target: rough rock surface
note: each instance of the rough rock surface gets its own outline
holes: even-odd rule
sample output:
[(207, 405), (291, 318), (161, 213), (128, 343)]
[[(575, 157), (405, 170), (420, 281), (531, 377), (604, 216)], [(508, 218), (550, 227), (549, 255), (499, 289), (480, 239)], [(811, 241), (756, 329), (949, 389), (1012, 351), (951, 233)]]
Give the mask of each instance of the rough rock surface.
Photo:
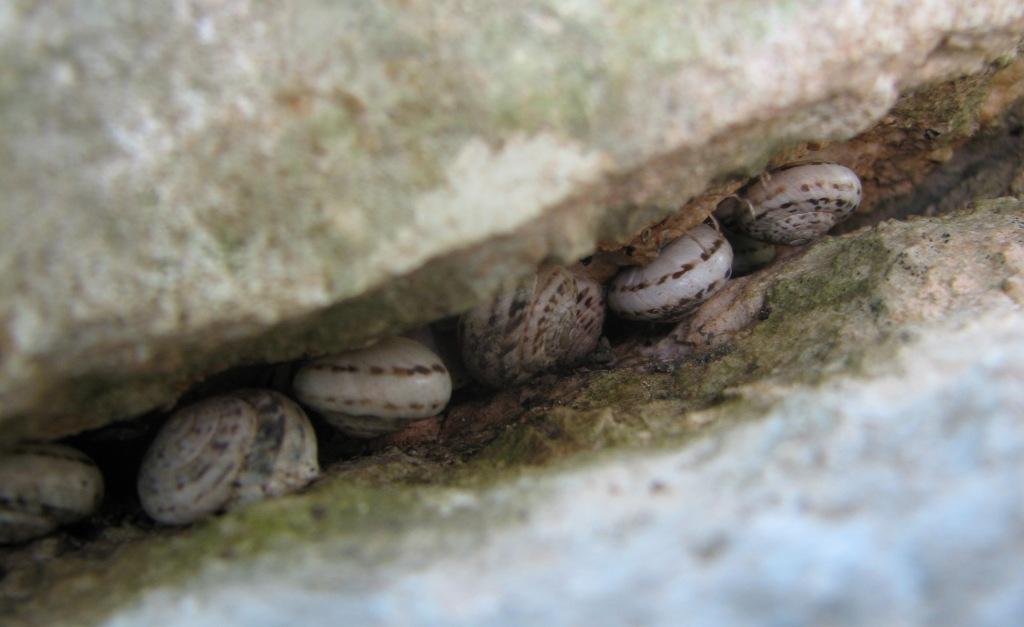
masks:
[[(802, 140), (846, 140), (881, 119), (904, 91), (1010, 62), (1024, 25), (1024, 8), (1018, 0), (949, 0), (910, 7), (900, 0), (730, 2), (500, 3), (435, 2), (279, 4), (242, 1), (171, 3), (119, 0), (95, 6), (7, 3), (0, 10), (0, 156), (0, 236), (0, 440), (63, 435), (172, 402), (191, 382), (232, 365), (280, 360), (340, 347), (470, 307), (508, 278), (530, 271), (541, 259), (569, 260), (591, 251), (597, 241), (627, 238), (706, 188), (717, 177), (756, 173), (777, 149)], [(977, 103), (969, 98), (958, 108), (963, 129), (974, 124)]]
[[(768, 316), (713, 350), (678, 364), (675, 372), (593, 372), (558, 406), (508, 429), (456, 468), (444, 469), (412, 447), (334, 468), (309, 492), (260, 504), (187, 529), (117, 539), (117, 529), (78, 548), (39, 543), (7, 563), (0, 590), (12, 624), (106, 621), (109, 625), (337, 624), (679, 624), (788, 624), (1015, 625), (1024, 609), (1024, 488), (1024, 351), (1024, 200), (999, 199), (941, 217), (887, 223), (826, 241), (765, 271)], [(567, 452), (599, 449), (598, 455), (568, 457)]]

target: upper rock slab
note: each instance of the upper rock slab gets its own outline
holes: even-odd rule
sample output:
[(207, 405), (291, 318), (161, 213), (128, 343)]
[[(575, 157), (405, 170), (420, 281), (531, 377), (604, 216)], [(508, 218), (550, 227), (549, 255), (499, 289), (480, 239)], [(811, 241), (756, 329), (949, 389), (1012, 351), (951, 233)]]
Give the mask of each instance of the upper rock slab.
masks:
[(938, 1), (910, 6), (901, 1), (656, 1), (485, 3), (440, 2), (279, 4), (236, 1), (176, 3), (113, 0), (99, 5), (10, 3), (0, 8), (0, 229), (0, 411), (5, 439), (62, 435), (174, 401), (186, 384), (223, 367), (334, 348), (465, 308), (509, 277), (526, 272), (543, 258), (570, 259), (590, 251), (598, 239), (622, 238), (699, 192), (716, 176), (757, 166), (778, 145), (800, 139), (845, 139), (876, 122), (904, 91), (925, 83), (974, 72), (1013, 52), (1024, 30), (1024, 6), (1017, 0)]

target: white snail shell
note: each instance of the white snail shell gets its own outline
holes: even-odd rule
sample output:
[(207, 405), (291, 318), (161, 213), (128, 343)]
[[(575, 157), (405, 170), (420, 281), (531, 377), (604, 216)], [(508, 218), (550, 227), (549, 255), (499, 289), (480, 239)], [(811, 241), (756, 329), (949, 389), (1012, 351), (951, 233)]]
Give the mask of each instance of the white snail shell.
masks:
[(772, 172), (741, 192), (742, 201), (726, 203), (721, 216), (728, 225), (757, 239), (785, 245), (800, 245), (821, 237), (836, 224), (848, 217), (860, 204), (862, 192), (861, 183), (856, 173), (844, 166), (833, 163), (814, 163), (794, 166)]
[(496, 387), (518, 384), (543, 371), (575, 365), (596, 348), (600, 338), (604, 320), (605, 303), (602, 285), (560, 267), (549, 267), (513, 289), (501, 293), (491, 301), (464, 314), (459, 322), (459, 336), (464, 362), (471, 375), (480, 382)]
[(304, 486), (318, 475), (317, 444), (311, 424), (300, 407), (285, 396), (269, 390), (244, 390), (208, 399), (179, 409), (164, 424), (143, 459), (138, 478), (138, 491), (143, 508), (150, 517), (165, 524), (186, 524), (208, 515), (267, 497), (280, 496)]
[(621, 317), (633, 320), (668, 322), (680, 320), (725, 284), (730, 276), (733, 255), (729, 243), (719, 231), (703, 223), (662, 249), (657, 258), (646, 266), (622, 269), (609, 287), (608, 302), (609, 308)]
[(104, 490), (102, 474), (89, 457), (73, 448), (56, 444), (25, 444), (6, 452), (0, 458), (0, 543), (18, 542), (47, 534), (62, 525), (84, 518), (97, 510), (102, 499)]
[(452, 382), (449, 373), (437, 355), (419, 342), (405, 337), (393, 337), (384, 339), (369, 347), (315, 360), (301, 367), (293, 382), (294, 393), (300, 402), (322, 414), (327, 421), (343, 432), (354, 437), (369, 438), (400, 430), (411, 421), (436, 415), (446, 406), (451, 396)]

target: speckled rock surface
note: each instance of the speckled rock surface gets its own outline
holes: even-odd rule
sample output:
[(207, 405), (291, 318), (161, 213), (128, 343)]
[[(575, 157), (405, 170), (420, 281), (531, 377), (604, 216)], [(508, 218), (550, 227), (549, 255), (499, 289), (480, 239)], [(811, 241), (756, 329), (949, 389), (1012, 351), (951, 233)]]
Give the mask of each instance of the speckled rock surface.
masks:
[[(3, 440), (61, 435), (171, 403), (191, 382), (232, 365), (289, 359), (310, 351), (338, 348), (471, 306), (508, 278), (528, 272), (542, 259), (573, 259), (590, 251), (597, 241), (627, 238), (727, 173), (755, 173), (779, 147), (803, 140), (844, 140), (881, 119), (903, 91), (1010, 63), (1024, 26), (1024, 6), (1015, 0), (933, 2), (911, 10), (899, 0), (722, 2), (461, 2), (269, 4), (240, 1), (181, 3), (118, 1), (98, 5), (7, 2), (0, 11), (0, 151), (6, 166), (0, 170), (0, 415)], [(970, 131), (976, 118), (981, 90), (955, 93), (937, 104), (965, 114), (947, 117), (956, 134)]]
[(666, 371), (615, 369), (568, 377), (546, 393), (559, 396), (553, 405), (513, 403), (523, 416), (452, 466), (432, 458), (426, 442), (325, 469), (325, 477), (305, 493), (258, 504), (180, 531), (154, 530), (141, 534), (128, 523), (76, 542), (55, 537), (3, 554), (0, 603), (12, 624), (205, 625), (354, 624), (679, 624), (787, 624), (1015, 625), (1024, 607), (1024, 488), (1024, 351), (1024, 200), (1004, 198), (933, 218), (888, 223), (824, 241), (766, 270), (763, 289), (768, 314), (708, 352), (689, 356)]

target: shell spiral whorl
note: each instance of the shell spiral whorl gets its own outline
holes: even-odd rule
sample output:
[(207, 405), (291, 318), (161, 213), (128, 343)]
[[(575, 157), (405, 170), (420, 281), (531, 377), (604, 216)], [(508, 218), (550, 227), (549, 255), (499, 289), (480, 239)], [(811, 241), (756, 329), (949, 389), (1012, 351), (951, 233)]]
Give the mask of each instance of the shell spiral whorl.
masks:
[(317, 445), (312, 426), (299, 406), (281, 394), (267, 390), (244, 390), (208, 399), (185, 407), (175, 412), (162, 427), (143, 459), (138, 478), (138, 491), (143, 508), (154, 520), (169, 524), (186, 524), (212, 513), (225, 510), (266, 497), (279, 496), (304, 486), (318, 476)]
[(96, 465), (89, 457), (73, 448), (57, 444), (25, 444), (3, 453), (0, 459), (0, 543), (19, 542), (47, 534), (60, 526), (84, 518), (97, 510), (103, 498), (104, 488), (102, 475)]
[(579, 276), (564, 268), (551, 266), (514, 288), (501, 293), (491, 301), (464, 314), (459, 322), (459, 338), (466, 367), (475, 379), (490, 386), (498, 387), (520, 383), (539, 373), (550, 369), (575, 365), (595, 349), (600, 339), (604, 318), (605, 304), (603, 287), (595, 281)]
[(834, 163), (814, 163), (793, 166), (772, 172), (741, 192), (742, 201), (732, 201), (724, 205), (719, 215), (727, 225), (757, 239), (783, 245), (801, 245), (821, 237), (836, 224), (848, 217), (860, 204), (862, 193), (860, 179), (850, 168)]
[(622, 269), (614, 279), (609, 289), (608, 302), (609, 308), (621, 317), (633, 320), (668, 322), (680, 320), (724, 285), (730, 276), (733, 255), (729, 243), (719, 231), (703, 223), (663, 248), (657, 259), (645, 266)]
[(419, 342), (405, 337), (390, 337), (369, 347), (315, 360), (301, 367), (292, 383), (295, 395), (300, 402), (322, 414), (327, 421), (343, 432), (354, 437), (369, 438), (400, 430), (411, 421), (436, 415), (446, 406), (451, 396), (452, 382), (449, 372), (435, 353)]

